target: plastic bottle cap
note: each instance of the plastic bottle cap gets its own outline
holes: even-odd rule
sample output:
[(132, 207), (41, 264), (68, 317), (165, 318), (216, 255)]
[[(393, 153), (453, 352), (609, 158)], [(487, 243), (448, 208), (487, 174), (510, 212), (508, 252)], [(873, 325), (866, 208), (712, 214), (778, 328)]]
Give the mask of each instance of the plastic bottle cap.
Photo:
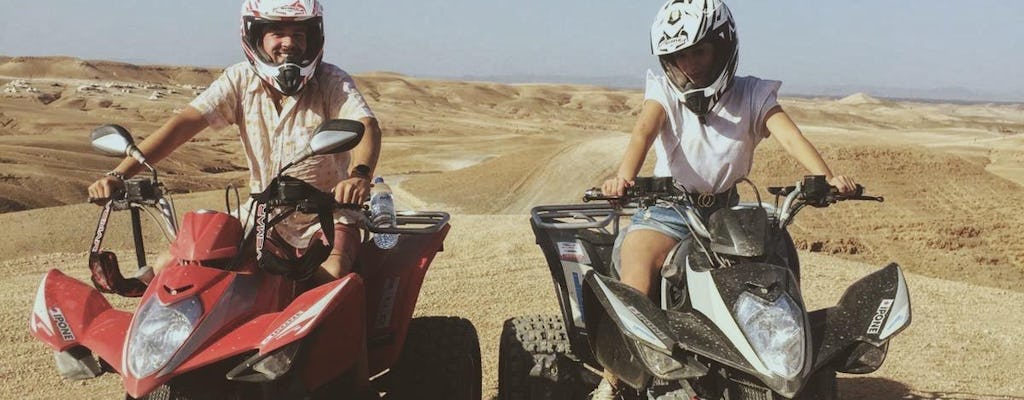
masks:
[(373, 183), (381, 183), (383, 182), (383, 178), (381, 176), (377, 176), (377, 177), (373, 179)]

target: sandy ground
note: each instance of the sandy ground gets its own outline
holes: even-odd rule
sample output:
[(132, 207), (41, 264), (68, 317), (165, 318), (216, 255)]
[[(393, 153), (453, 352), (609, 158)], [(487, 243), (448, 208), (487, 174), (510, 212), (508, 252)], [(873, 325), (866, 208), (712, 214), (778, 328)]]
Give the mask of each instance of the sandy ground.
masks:
[[(886, 196), (886, 203), (841, 204), (830, 209), (805, 211), (792, 230), (804, 253), (806, 296), (812, 307), (832, 305), (850, 282), (893, 260), (908, 270), (914, 313), (913, 325), (893, 342), (887, 363), (878, 372), (863, 376), (840, 376), (841, 391), (846, 399), (1024, 399), (1020, 338), (1024, 336), (1024, 275), (1024, 220), (1018, 207), (1024, 200), (1024, 105), (889, 102), (857, 94), (843, 99), (782, 99), (785, 107), (838, 172), (854, 176), (874, 193)], [(453, 214), (452, 232), (426, 279), (416, 315), (458, 315), (471, 319), (481, 334), (485, 395), (495, 394), (498, 337), (503, 320), (516, 315), (557, 312), (549, 274), (526, 221), (530, 206), (570, 202), (614, 171), (642, 97), (639, 92), (566, 85), (518, 85), (424, 80), (388, 73), (358, 75), (356, 80), (382, 121), (385, 134), (380, 173), (397, 183), (396, 196), (406, 208), (445, 210)], [(53, 267), (85, 279), (85, 252), (99, 209), (83, 204), (86, 184), (117, 162), (89, 151), (87, 133), (100, 123), (117, 122), (144, 137), (194, 96), (195, 86), (209, 83), (217, 71), (186, 67), (140, 67), (100, 61), (0, 57), (0, 212), (0, 292), (8, 306), (0, 310), (0, 343), (6, 351), (0, 365), (0, 398), (62, 398), (70, 390), (83, 398), (117, 398), (118, 377), (108, 375), (89, 382), (62, 381), (55, 373), (51, 353), (29, 336), (26, 321), (40, 274)], [(244, 182), (247, 173), (233, 129), (205, 133), (160, 165), (168, 186), (178, 191), (179, 213), (200, 207), (223, 209), (223, 185)], [(770, 139), (760, 147), (751, 180), (759, 186), (790, 184), (804, 174)], [(106, 244), (130, 259), (124, 217), (116, 216)], [(130, 307), (133, 301), (116, 299), (117, 306)]]

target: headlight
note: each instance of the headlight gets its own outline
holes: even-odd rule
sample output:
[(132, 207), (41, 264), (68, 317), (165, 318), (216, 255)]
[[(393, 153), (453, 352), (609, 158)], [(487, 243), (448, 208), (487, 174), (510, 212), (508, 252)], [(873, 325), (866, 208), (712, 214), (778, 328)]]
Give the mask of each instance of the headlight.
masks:
[(128, 369), (131, 374), (139, 378), (148, 376), (155, 372), (165, 365), (178, 348), (185, 342), (190, 335), (202, 313), (202, 307), (196, 296), (164, 307), (155, 297), (149, 299), (137, 314), (136, 319), (132, 327), (127, 352)]
[(275, 351), (273, 353), (253, 365), (252, 369), (263, 374), (271, 380), (275, 380), (289, 371), (292, 364), (298, 351), (301, 341), (297, 341)]
[(640, 341), (636, 341), (636, 345), (643, 361), (650, 371), (656, 376), (665, 380), (673, 381), (683, 379), (685, 374), (684, 366), (677, 360), (670, 356), (652, 348)]
[(804, 323), (801, 310), (788, 295), (784, 294), (778, 297), (774, 302), (770, 303), (749, 293), (745, 292), (740, 295), (734, 307), (737, 322), (760, 359), (772, 372), (782, 377), (790, 379), (798, 375), (804, 365), (806, 347)]

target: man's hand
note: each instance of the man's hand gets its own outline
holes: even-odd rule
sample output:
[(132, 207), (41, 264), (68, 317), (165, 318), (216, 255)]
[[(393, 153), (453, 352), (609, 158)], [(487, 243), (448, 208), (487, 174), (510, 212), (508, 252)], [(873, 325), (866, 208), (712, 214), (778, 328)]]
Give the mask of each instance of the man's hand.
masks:
[(105, 176), (92, 183), (88, 188), (89, 202), (101, 205), (107, 202), (113, 194), (124, 189), (124, 182), (119, 178), (112, 176)]
[(339, 203), (344, 204), (361, 204), (369, 199), (370, 191), (372, 184), (368, 178), (359, 176), (352, 176), (338, 183), (334, 189), (335, 200)]

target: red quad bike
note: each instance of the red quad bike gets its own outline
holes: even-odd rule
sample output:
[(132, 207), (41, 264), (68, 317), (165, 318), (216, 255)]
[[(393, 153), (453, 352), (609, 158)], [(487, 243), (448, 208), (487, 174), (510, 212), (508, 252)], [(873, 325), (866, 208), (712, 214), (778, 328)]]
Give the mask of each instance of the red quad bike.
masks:
[[(111, 200), (102, 211), (89, 259), (94, 288), (55, 269), (46, 273), (39, 287), (29, 323), (32, 334), (54, 350), (57, 368), (63, 377), (76, 380), (93, 378), (110, 371), (121, 375), (127, 399), (230, 399), (379, 398), (382, 393), (389, 399), (414, 398), (479, 399), (481, 395), (480, 352), (476, 330), (468, 320), (454, 317), (411, 318), (424, 276), (449, 229), (447, 212), (399, 212), (396, 227), (372, 227), (361, 205), (338, 205), (330, 195), (283, 173), (287, 168), (309, 157), (347, 151), (360, 141), (364, 127), (358, 121), (336, 120), (324, 122), (302, 155), (283, 168), (264, 192), (252, 195), (256, 226), (246, 231), (239, 220), (230, 214), (207, 210), (186, 213), (179, 230), (173, 210), (154, 169), (145, 160), (124, 128), (110, 124), (92, 131), (93, 147), (108, 154), (133, 156), (149, 168), (153, 177), (127, 180), (125, 192)], [(370, 232), (402, 234), (396, 247), (383, 251), (364, 239), (353, 274), (310, 289), (306, 279), (329, 254), (331, 247), (318, 241), (301, 257), (273, 251), (274, 226), (292, 212), (317, 214), (327, 243), (333, 243), (333, 210), (347, 207), (361, 211), (363, 227)], [(110, 211), (131, 210), (140, 269), (145, 264), (138, 210), (158, 208), (169, 237), (171, 259), (147, 286), (140, 278), (121, 275), (115, 254), (100, 249)], [(142, 298), (135, 312), (113, 309), (102, 293)]]

